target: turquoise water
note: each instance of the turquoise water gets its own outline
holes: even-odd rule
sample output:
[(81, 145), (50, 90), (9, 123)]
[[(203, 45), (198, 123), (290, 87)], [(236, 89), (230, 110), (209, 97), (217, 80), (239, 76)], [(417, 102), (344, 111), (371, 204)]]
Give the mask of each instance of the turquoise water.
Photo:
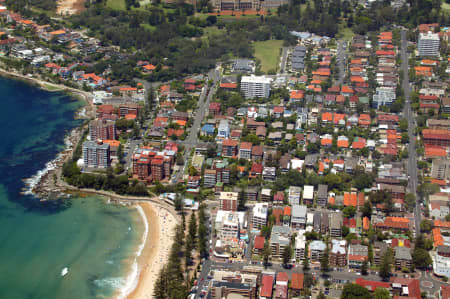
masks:
[[(136, 248), (140, 241), (143, 228), (139, 225), (140, 217), (135, 209), (105, 204), (101, 199), (91, 198), (73, 199), (64, 205), (52, 202), (43, 204), (31, 196), (24, 196), (19, 194), (24, 185), (21, 179), (30, 177), (43, 168), (48, 160), (52, 160), (63, 147), (65, 134), (81, 123), (73, 118), (75, 111), (81, 107), (81, 103), (63, 94), (47, 92), (31, 86), (23, 82), (0, 78), (0, 127), (2, 131), (0, 146), (0, 298), (104, 298), (110, 296), (116, 289), (124, 286), (126, 275), (134, 258)], [(69, 272), (65, 277), (61, 277), (61, 270), (68, 266)]]

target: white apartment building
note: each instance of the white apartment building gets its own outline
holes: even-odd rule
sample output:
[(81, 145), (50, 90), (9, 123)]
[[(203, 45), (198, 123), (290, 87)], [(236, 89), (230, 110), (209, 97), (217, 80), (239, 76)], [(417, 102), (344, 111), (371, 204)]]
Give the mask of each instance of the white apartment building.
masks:
[(219, 236), (222, 241), (224, 241), (234, 239), (238, 239), (239, 237), (239, 233), (240, 227), (239, 222), (239, 218), (237, 213), (227, 211), (224, 216), (222, 220), (222, 223), (221, 228), (219, 232)]
[(268, 204), (266, 203), (256, 203), (252, 210), (252, 222), (253, 228), (255, 228), (259, 229), (266, 225), (267, 221), (268, 209)]
[(429, 33), (421, 33), (419, 34), (418, 45), (419, 55), (422, 56), (439, 56), (439, 50), (440, 42), (439, 35), (436, 33), (427, 32)]
[(303, 260), (305, 257), (306, 239), (304, 235), (305, 231), (306, 230), (298, 230), (297, 235), (295, 241), (295, 259), (298, 260)]
[(246, 99), (259, 98), (265, 98), (269, 97), (270, 93), (270, 87), (272, 79), (264, 76), (256, 76), (252, 75), (250, 76), (243, 76), (241, 80), (241, 89)]
[(300, 203), (301, 192), (301, 188), (297, 186), (291, 186), (289, 187), (288, 196), (289, 204), (292, 205), (299, 205)]

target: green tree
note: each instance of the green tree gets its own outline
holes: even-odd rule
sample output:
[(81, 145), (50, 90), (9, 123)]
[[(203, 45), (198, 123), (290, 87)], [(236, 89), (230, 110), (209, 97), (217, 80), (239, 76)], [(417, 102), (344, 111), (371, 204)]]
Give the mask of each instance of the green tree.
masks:
[(430, 233), (433, 227), (433, 222), (432, 224), (431, 220), (425, 219), (423, 220), (422, 220), (420, 224), (420, 228), (421, 232), (426, 233)]
[(352, 206), (348, 206), (343, 209), (343, 213), (344, 217), (349, 218), (353, 217), (356, 213), (356, 207)]
[(368, 273), (368, 264), (367, 260), (365, 260), (362, 265), (361, 270), (361, 274), (363, 275), (367, 275)]
[(321, 271), (324, 273), (329, 271), (329, 248), (327, 243), (327, 246), (320, 260)]
[(341, 299), (372, 299), (372, 297), (368, 289), (362, 286), (356, 284), (350, 283), (345, 285), (343, 291), (341, 295)]
[(271, 252), (270, 250), (269, 243), (266, 241), (264, 245), (263, 253), (263, 257), (264, 265), (267, 266), (269, 262), (270, 252)]
[(379, 274), (380, 276), (383, 280), (387, 280), (390, 277), (391, 273), (392, 254), (390, 251), (391, 250), (387, 250), (384, 255), (381, 262)]
[(431, 265), (432, 264), (432, 260), (427, 250), (420, 248), (416, 247), (413, 252), (412, 256), (415, 267), (421, 269), (425, 269)]
[(288, 265), (290, 262), (291, 258), (291, 254), (292, 250), (290, 245), (286, 247), (283, 253), (282, 260), (283, 258), (283, 263), (284, 265)]
[(365, 201), (363, 207), (361, 208), (362, 216), (365, 217), (369, 217), (370, 219), (372, 212), (372, 205), (370, 201)]
[(183, 207), (183, 202), (180, 196), (176, 196), (174, 200), (174, 206), (176, 211), (182, 211)]
[(387, 289), (381, 287), (377, 287), (374, 293), (374, 299), (389, 299), (391, 298), (390, 293)]

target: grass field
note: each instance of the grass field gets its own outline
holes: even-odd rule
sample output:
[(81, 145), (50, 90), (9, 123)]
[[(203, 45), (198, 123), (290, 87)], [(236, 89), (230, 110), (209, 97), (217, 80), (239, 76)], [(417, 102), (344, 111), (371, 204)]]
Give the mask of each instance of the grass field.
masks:
[(353, 37), (355, 35), (353, 31), (349, 28), (347, 27), (343, 28), (341, 27), (337, 35), (339, 38), (343, 38), (345, 40), (350, 41)]
[(209, 36), (220, 33), (226, 31), (223, 29), (219, 29), (219, 28), (215, 26), (210, 26), (212, 27), (207, 27), (203, 28), (204, 36)]
[[(117, 10), (126, 10), (125, 0), (107, 0), (107, 7)], [(141, 10), (145, 9), (145, 6), (151, 4), (151, 1), (147, 0), (143, 0), (139, 2), (141, 6), (138, 8), (132, 7), (131, 10)]]
[(270, 41), (254, 42), (253, 44), (255, 51), (255, 57), (260, 60), (261, 64), (261, 71), (266, 72), (270, 70), (277, 70), (279, 61), (280, 51), (281, 46), (282, 48), (283, 40), (268, 40)]
[(441, 8), (445, 13), (446, 15), (450, 15), (450, 4), (445, 2), (446, 1), (444, 1), (441, 6)]
[(120, 10), (124, 10), (126, 9), (125, 0), (107, 0), (107, 7), (112, 8), (110, 9)]

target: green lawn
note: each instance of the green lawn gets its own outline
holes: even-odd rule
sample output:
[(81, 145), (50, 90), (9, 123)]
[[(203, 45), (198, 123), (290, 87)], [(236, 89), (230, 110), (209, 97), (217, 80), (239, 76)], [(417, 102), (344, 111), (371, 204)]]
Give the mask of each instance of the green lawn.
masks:
[(337, 35), (339, 38), (343, 38), (345, 40), (350, 41), (353, 37), (355, 35), (353, 31), (349, 28), (347, 27), (343, 28), (341, 27)]
[(124, 10), (126, 9), (125, 0), (107, 0), (107, 7), (112, 8), (110, 9), (120, 10)]
[(151, 31), (157, 30), (156, 29), (156, 27), (151, 25), (147, 23), (143, 23), (142, 25), (141, 23), (141, 26)]
[(207, 27), (203, 28), (204, 37), (205, 36), (210, 36), (216, 34), (218, 34), (225, 31), (224, 29), (219, 29), (219, 28), (215, 26), (210, 26), (212, 27)]
[(266, 72), (270, 70), (277, 70), (278, 68), (280, 52), (280, 48), (282, 47), (283, 41), (281, 40), (267, 40), (269, 41), (255, 42), (253, 44), (255, 51), (255, 57), (260, 60), (261, 64), (261, 71)]
[[(125, 0), (107, 0), (107, 7), (117, 10), (126, 10)], [(146, 6), (151, 4), (152, 3), (148, 0), (143, 0), (138, 3), (140, 3), (140, 7), (139, 8), (131, 7), (131, 10), (144, 10)]]
[(450, 4), (445, 2), (446, 1), (442, 2), (441, 9), (446, 13), (444, 14), (450, 15)]

